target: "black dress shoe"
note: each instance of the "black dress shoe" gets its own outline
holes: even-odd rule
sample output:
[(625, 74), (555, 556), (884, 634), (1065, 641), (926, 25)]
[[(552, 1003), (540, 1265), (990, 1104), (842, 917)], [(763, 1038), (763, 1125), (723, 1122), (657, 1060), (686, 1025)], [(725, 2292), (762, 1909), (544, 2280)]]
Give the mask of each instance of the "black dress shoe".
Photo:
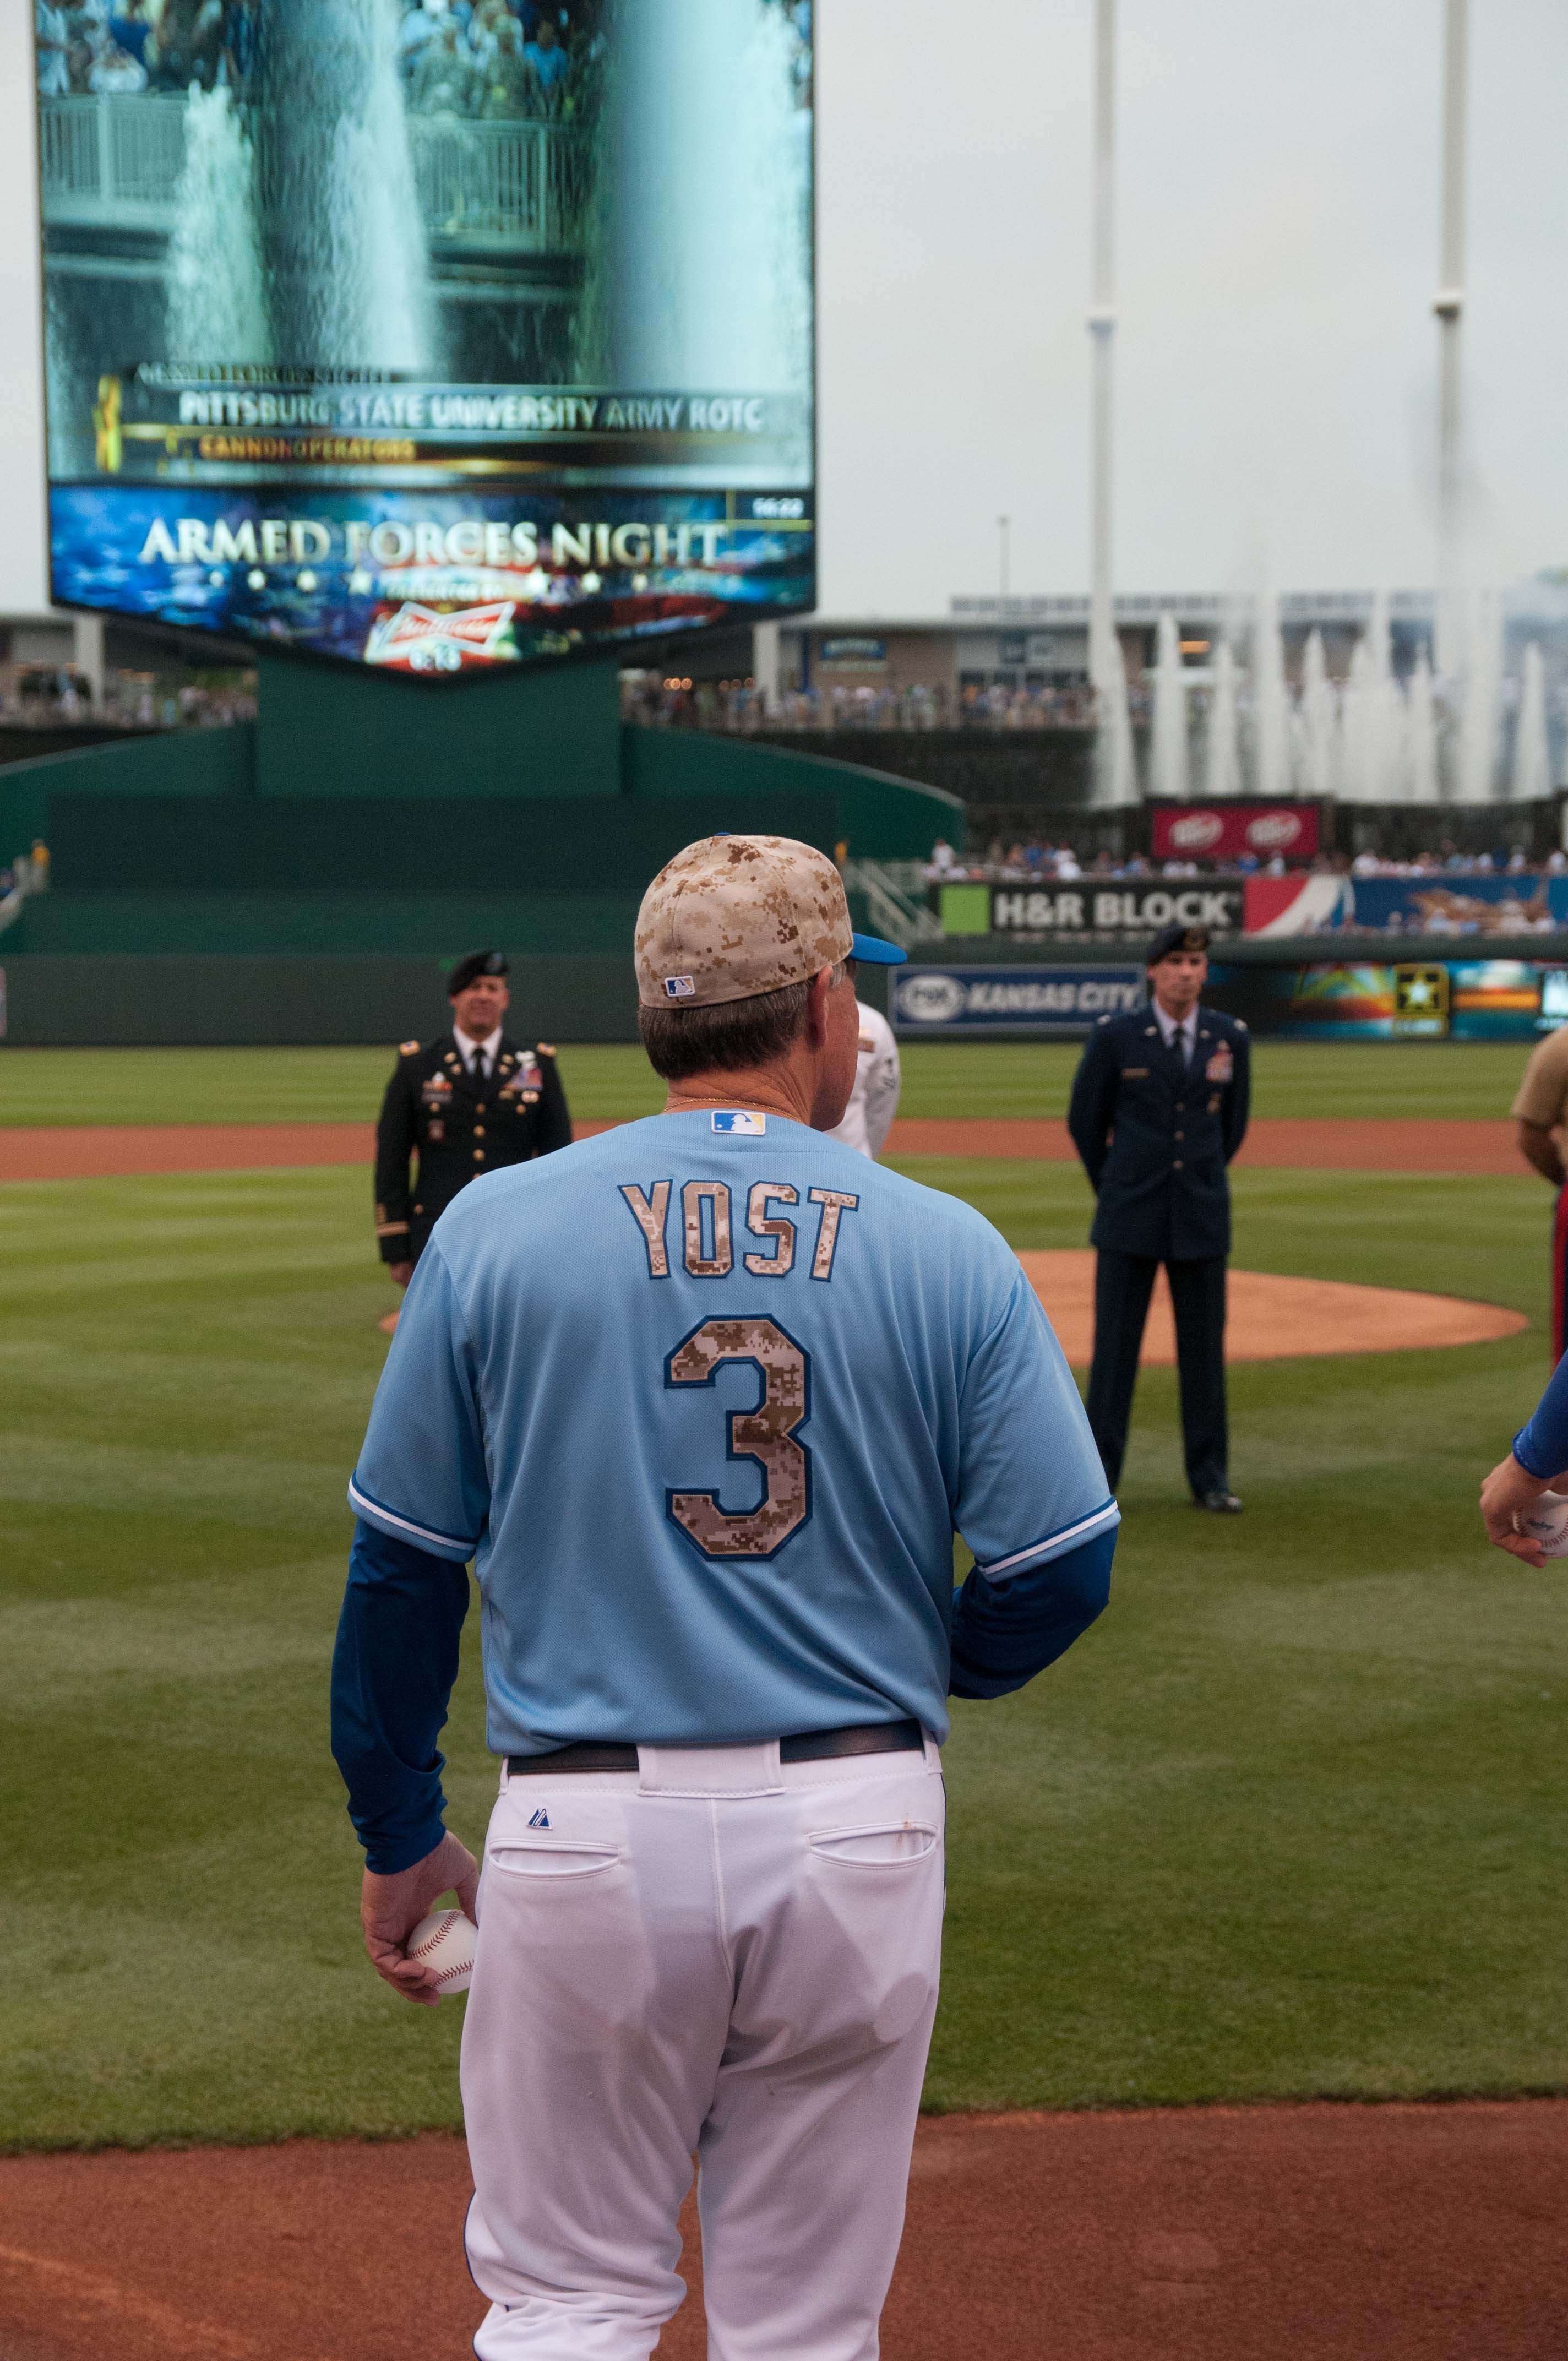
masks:
[(1212, 1512), (1221, 1514), (1234, 1514), (1242, 1511), (1244, 1504), (1240, 1498), (1224, 1486), (1209, 1490), (1201, 1496), (1194, 1496), (1193, 1505)]

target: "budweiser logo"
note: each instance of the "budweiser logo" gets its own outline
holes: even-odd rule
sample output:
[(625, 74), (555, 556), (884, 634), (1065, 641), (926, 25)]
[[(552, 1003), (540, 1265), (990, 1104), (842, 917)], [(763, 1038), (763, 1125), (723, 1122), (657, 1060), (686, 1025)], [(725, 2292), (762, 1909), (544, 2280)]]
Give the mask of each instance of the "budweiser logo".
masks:
[(1211, 812), (1197, 812), (1176, 818), (1171, 825), (1169, 835), (1172, 848), (1178, 851), (1199, 853), (1215, 844), (1223, 836), (1225, 822), (1220, 815)]
[(367, 663), (405, 667), (416, 671), (461, 669), (466, 659), (492, 660), (499, 654), (500, 640), (515, 610), (514, 602), (497, 601), (444, 613), (414, 602), (406, 602), (395, 613), (376, 622), (364, 652)]
[(1283, 851), (1297, 841), (1302, 832), (1300, 815), (1287, 812), (1261, 816), (1250, 821), (1245, 828), (1246, 841), (1255, 850), (1262, 851)]

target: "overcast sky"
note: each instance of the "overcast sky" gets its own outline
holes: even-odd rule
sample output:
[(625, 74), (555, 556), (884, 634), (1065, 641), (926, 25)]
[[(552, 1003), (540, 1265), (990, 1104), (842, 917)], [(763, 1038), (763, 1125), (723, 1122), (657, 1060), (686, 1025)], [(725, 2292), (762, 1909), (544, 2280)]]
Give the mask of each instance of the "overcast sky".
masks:
[[(1420, 585), (1431, 579), (1438, 139), (1442, 0), (1121, 0), (1116, 577), (1124, 590), (1243, 589), (1267, 574), (1282, 588)], [(1086, 588), (1091, 0), (818, 0), (821, 604), (834, 616), (940, 614), (953, 593), (996, 588), (998, 513), (1013, 517), (1013, 588), (1061, 594)], [(1498, 579), (1568, 562), (1568, 10), (1560, 0), (1487, 0), (1473, 8), (1466, 404), (1482, 571)], [(26, 0), (0, 1), (0, 609), (44, 603), (33, 165)]]

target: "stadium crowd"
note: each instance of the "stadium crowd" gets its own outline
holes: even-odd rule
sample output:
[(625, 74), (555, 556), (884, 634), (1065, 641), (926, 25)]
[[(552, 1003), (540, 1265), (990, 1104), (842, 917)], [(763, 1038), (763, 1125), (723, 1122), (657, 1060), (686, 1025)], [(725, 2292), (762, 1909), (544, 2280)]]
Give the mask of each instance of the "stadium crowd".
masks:
[(263, 0), (34, 0), (38, 88), (44, 97), (151, 92), (175, 93), (225, 84), (242, 93), (254, 71), (260, 37)]
[(899, 689), (841, 685), (783, 690), (770, 704), (754, 680), (707, 682), (645, 674), (623, 678), (622, 700), (625, 718), (657, 726), (710, 729), (742, 734), (761, 730), (909, 731), (967, 728), (994, 730), (1093, 727), (1093, 696), (1087, 686), (1023, 689), (962, 685), (955, 696), (943, 685), (916, 684)]
[(1120, 857), (1105, 849), (1080, 855), (1068, 840), (1056, 844), (1036, 835), (1025, 842), (992, 838), (982, 860), (966, 862), (946, 840), (938, 839), (922, 873), (929, 884), (973, 882), (1038, 884), (1119, 878), (1193, 878), (1216, 874), (1282, 876), (1289, 873), (1345, 874), (1344, 858), (1322, 852), (1309, 862), (1288, 863), (1281, 853), (1264, 861), (1252, 851), (1223, 863), (1175, 858), (1157, 860), (1135, 852)]
[[(573, 75), (596, 38), (597, 0), (575, 0), (571, 9), (542, 6), (537, 0), (404, 0), (397, 38), (398, 61), (412, 110), (477, 117), (559, 115), (568, 112)], [(34, 0), (39, 88), (44, 96), (230, 88), (242, 97), (249, 92), (265, 32), (261, 0)]]
[(1555, 848), (1541, 860), (1532, 860), (1522, 844), (1505, 851), (1466, 853), (1446, 840), (1440, 848), (1403, 859), (1385, 858), (1371, 850), (1354, 856), (1321, 851), (1309, 861), (1288, 862), (1280, 852), (1264, 860), (1251, 851), (1223, 862), (1171, 859), (1157, 861), (1135, 852), (1121, 858), (1106, 850), (1081, 854), (1066, 840), (1058, 844), (1037, 835), (1024, 842), (992, 837), (981, 860), (964, 860), (946, 839), (938, 838), (923, 872), (927, 883), (992, 882), (1038, 883), (1120, 876), (1176, 878), (1214, 874), (1281, 876), (1290, 873), (1347, 876), (1352, 879), (1557, 875), (1568, 871), (1568, 852)]
[[(601, 0), (572, 0), (569, 6), (542, 5), (542, 0), (401, 0), (396, 57), (411, 112), (476, 119), (567, 118), (578, 111), (579, 85), (600, 47)], [(45, 97), (229, 88), (243, 99), (254, 78), (265, 29), (264, 0), (34, 0), (38, 88)], [(795, 79), (800, 104), (809, 105), (811, 0), (774, 0), (795, 36)]]

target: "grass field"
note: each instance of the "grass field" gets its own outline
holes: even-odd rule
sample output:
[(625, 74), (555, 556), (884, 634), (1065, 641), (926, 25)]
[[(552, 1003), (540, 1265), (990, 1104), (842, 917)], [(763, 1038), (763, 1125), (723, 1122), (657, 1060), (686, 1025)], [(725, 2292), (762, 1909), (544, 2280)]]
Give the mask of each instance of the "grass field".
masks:
[[(1568, 1940), (1568, 1843), (1559, 1800), (1568, 1639), (1562, 1575), (1529, 1573), (1480, 1545), (1474, 1490), (1543, 1381), (1546, 1191), (1535, 1180), (1250, 1171), (1237, 1176), (1237, 1261), (1253, 1268), (1446, 1290), (1519, 1306), (1539, 1324), (1506, 1342), (1440, 1354), (1255, 1365), (1233, 1372), (1234, 1471), (1249, 1508), (1234, 1523), (1196, 1517), (1184, 1502), (1171, 1372), (1141, 1381), (1112, 1611), (1060, 1666), (1014, 1700), (956, 1711), (947, 1978), (927, 2095), (940, 2108), (1568, 2088), (1561, 1965)], [(0, 2023), (0, 2145), (395, 2132), (455, 2121), (458, 2010), (409, 2011), (372, 1978), (357, 1944), (357, 1859), (325, 1741), (325, 1675), (350, 1522), (342, 1495), (385, 1345), (374, 1322), (393, 1298), (366, 1253), (363, 1173), (333, 1169), (14, 1186), (0, 1192), (7, 1249), (0, 1259), (0, 1784), (8, 1804), (7, 2005)], [(1306, 1112), (1480, 1114), (1506, 1108), (1517, 1052), (1323, 1052)], [(906, 1169), (979, 1204), (1018, 1246), (1081, 1244), (1088, 1194), (1071, 1167), (926, 1160)], [(209, 1089), (256, 1080), (254, 1115), (356, 1115), (354, 1053), (235, 1052), (192, 1072)], [(5, 1053), (0, 1071), (8, 1120), (65, 1121), (73, 1072), (123, 1120), (168, 1120), (93, 1053)], [(453, 1825), (477, 1840), (494, 1781), (482, 1744), (475, 1626), (448, 1735)], [(980, 1054), (967, 1112), (1015, 1113), (1056, 1053)], [(587, 1091), (628, 1088), (619, 1053), (576, 1052)], [(924, 1049), (909, 1060), (933, 1095), (957, 1085), (950, 1052)]]
[[(0, 1048), (0, 1126), (373, 1120), (392, 1061), (388, 1049), (64, 1050)], [(1505, 1118), (1526, 1056), (1521, 1049), (1471, 1044), (1356, 1046), (1259, 1043), (1255, 1046), (1254, 1113), (1266, 1116), (1347, 1117), (1443, 1115), (1475, 1118)], [(1079, 1050), (1075, 1045), (917, 1043), (905, 1046), (903, 1114), (913, 1117), (1049, 1116), (1064, 1115)], [(627, 1119), (655, 1110), (661, 1095), (641, 1050), (633, 1046), (561, 1046), (561, 1068), (574, 1115), (585, 1119)]]

